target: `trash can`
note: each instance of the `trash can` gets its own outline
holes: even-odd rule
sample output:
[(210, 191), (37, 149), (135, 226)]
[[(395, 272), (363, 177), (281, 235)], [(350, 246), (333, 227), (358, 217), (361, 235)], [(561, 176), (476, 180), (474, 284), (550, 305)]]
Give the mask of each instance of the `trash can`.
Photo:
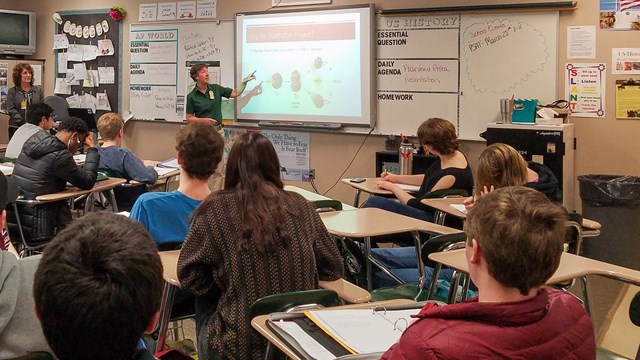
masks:
[(586, 238), (583, 244), (583, 255), (587, 257), (633, 269), (640, 270), (640, 262), (638, 258), (640, 251), (640, 177), (634, 176), (592, 175), (578, 176), (580, 194), (582, 201), (582, 215), (586, 218), (597, 221), (602, 225), (600, 237)]

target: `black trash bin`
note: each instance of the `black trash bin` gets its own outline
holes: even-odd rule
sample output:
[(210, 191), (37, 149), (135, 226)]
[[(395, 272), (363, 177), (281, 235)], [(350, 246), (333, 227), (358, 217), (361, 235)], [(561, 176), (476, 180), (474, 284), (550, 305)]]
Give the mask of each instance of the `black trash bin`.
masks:
[(640, 206), (640, 177), (634, 176), (592, 175), (578, 176), (580, 194), (582, 201), (583, 217), (600, 222), (602, 226), (600, 237), (586, 239), (583, 243), (583, 255), (587, 257), (630, 268), (640, 270)]

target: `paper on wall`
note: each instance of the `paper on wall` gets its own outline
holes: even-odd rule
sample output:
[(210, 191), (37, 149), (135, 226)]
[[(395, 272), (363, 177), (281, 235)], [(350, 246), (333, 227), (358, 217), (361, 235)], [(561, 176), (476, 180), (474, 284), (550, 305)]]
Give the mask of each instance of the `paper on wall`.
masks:
[(61, 74), (65, 74), (67, 73), (68, 61), (67, 62), (68, 57), (68, 53), (66, 52), (60, 52), (57, 54), (58, 64), (58, 73)]
[(67, 35), (63, 33), (64, 34), (54, 34), (54, 42), (53, 49), (67, 49), (69, 45), (69, 43)]
[(42, 84), (42, 71), (43, 73), (42, 65), (38, 64), (31, 64), (33, 72), (33, 84), (39, 86), (43, 85)]
[(80, 97), (76, 94), (73, 95), (66, 98), (67, 102), (68, 103), (70, 108), (80, 108), (81, 106), (81, 102)]
[(73, 74), (76, 80), (83, 80), (87, 78), (87, 72), (86, 65), (83, 63), (73, 64)]
[(98, 71), (96, 70), (88, 70), (87, 73), (87, 77), (83, 82), (83, 87), (98, 87), (99, 85), (99, 80)]
[(95, 60), (98, 55), (98, 47), (95, 45), (83, 45), (84, 49), (83, 50), (83, 58), (82, 56), (83, 61)]
[(56, 94), (71, 94), (71, 88), (69, 84), (67, 83), (65, 78), (56, 78), (54, 90), (55, 95)]
[(107, 94), (106, 92), (102, 93), (97, 93), (96, 96), (96, 109), (98, 110), (102, 110), (111, 111), (111, 109)]
[(98, 67), (98, 72), (99, 82), (102, 84), (114, 84), (115, 82), (115, 74), (114, 67)]
[(69, 69), (66, 74), (65, 81), (71, 86), (80, 84), (78, 79), (75, 76), (73, 69)]
[(112, 41), (109, 39), (106, 39), (102, 40), (98, 40), (98, 56), (109, 56), (114, 54), (114, 47)]
[(82, 61), (83, 57), (83, 51), (84, 49), (82, 45), (76, 44), (69, 44), (68, 49), (68, 61), (78, 62)]

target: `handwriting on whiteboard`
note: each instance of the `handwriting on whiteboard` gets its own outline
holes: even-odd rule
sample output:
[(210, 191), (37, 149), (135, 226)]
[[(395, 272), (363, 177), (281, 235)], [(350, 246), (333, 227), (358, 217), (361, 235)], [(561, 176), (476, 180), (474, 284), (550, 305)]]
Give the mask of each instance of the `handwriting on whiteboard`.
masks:
[[(462, 47), (467, 66), (463, 70), (476, 92), (482, 93), (486, 92), (507, 93), (526, 81), (535, 74), (544, 70), (549, 54), (549, 50), (547, 40), (539, 30), (527, 23), (506, 19), (495, 19), (490, 21), (475, 23), (464, 29), (462, 39)], [(487, 68), (501, 69), (500, 74), (482, 70)], [(521, 54), (528, 54), (522, 57)]]

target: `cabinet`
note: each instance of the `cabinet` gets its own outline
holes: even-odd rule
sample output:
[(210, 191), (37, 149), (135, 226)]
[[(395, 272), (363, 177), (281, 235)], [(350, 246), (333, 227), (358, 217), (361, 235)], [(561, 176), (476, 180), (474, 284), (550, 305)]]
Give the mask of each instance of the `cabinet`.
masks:
[(487, 140), (487, 145), (495, 143), (505, 143), (516, 149), (527, 161), (532, 160), (546, 165), (554, 174), (562, 185), (563, 199), (563, 204), (568, 211), (574, 211), (574, 163), (575, 143), (574, 124), (550, 125), (492, 124), (487, 125), (487, 131), (480, 135)]
[[(398, 151), (378, 151), (375, 155), (375, 175), (379, 176), (382, 172), (385, 165), (388, 171), (394, 173), (399, 173), (399, 155)], [(419, 154), (414, 154), (413, 159), (412, 174), (424, 174), (427, 168), (436, 161), (437, 157), (433, 155)]]

